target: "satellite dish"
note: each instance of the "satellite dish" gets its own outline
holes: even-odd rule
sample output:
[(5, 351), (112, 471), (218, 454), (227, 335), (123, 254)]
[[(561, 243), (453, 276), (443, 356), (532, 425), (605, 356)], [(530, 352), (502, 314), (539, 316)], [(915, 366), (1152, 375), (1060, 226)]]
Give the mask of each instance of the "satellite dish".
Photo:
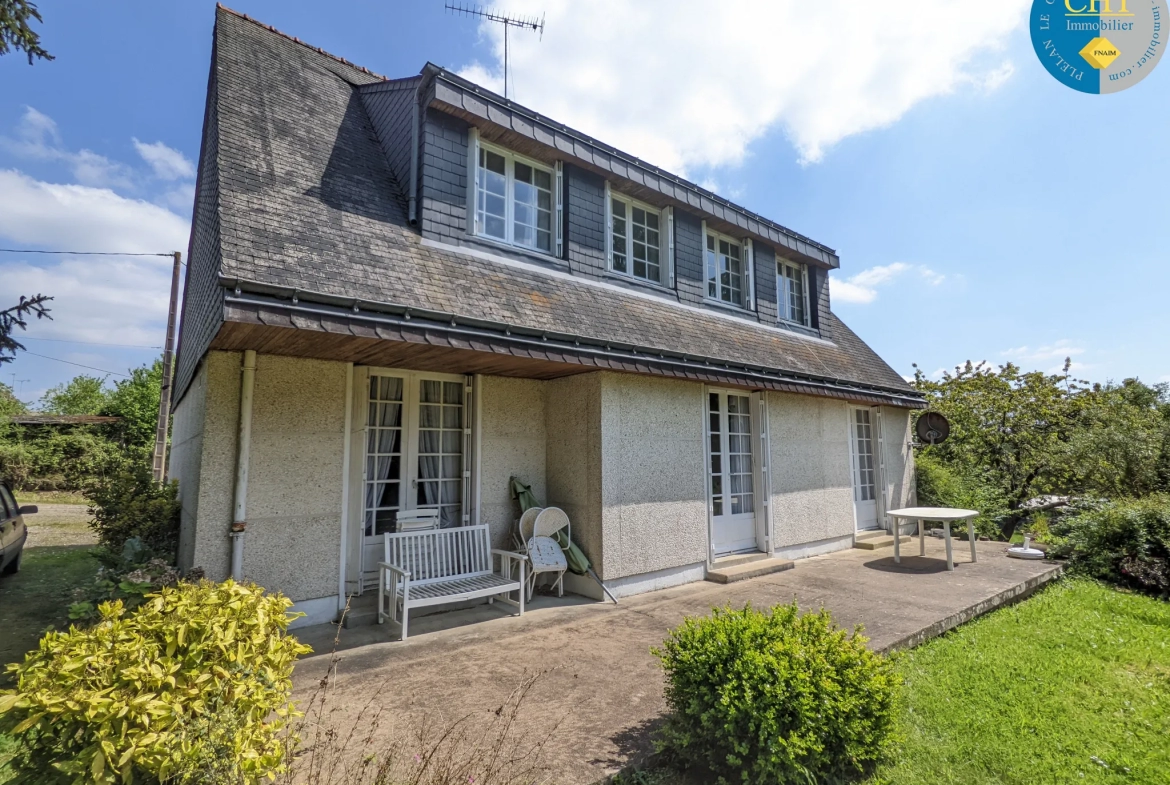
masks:
[(933, 445), (943, 442), (948, 438), (950, 429), (949, 421), (941, 414), (937, 412), (925, 412), (919, 418), (916, 425), (916, 433), (920, 441)]

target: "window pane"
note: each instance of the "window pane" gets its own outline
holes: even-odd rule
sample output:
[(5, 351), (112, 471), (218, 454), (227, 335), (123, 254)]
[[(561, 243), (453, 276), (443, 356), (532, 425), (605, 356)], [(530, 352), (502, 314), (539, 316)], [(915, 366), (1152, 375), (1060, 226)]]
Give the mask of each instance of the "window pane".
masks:
[(515, 165), (515, 178), (518, 183), (524, 183), (528, 184), (533, 182), (532, 173), (533, 171), (531, 167), (518, 161)]
[(620, 217), (624, 218), (626, 214), (626, 208), (624, 203), (616, 199), (611, 199), (612, 213), (615, 218)]

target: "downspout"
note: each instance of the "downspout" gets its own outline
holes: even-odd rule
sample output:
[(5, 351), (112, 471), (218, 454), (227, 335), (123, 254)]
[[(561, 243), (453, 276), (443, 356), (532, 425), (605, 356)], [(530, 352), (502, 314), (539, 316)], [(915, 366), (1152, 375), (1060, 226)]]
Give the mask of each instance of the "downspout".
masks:
[(246, 523), (246, 509), (248, 474), (250, 459), (250, 447), (256, 360), (256, 351), (247, 349), (243, 354), (240, 396), (236, 475), (234, 494), (234, 511), (230, 534), (231, 542), (231, 578), (239, 583), (243, 578), (243, 560)]

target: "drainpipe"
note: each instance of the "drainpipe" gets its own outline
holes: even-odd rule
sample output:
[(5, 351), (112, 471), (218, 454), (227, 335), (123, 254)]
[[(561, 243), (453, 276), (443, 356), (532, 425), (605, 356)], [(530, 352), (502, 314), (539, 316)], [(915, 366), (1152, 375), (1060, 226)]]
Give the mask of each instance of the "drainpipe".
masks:
[(256, 362), (256, 351), (247, 349), (243, 354), (239, 415), (239, 426), (237, 444), (237, 457), (233, 520), (230, 533), (231, 543), (231, 578), (239, 583), (243, 578), (243, 558), (246, 523), (246, 508), (248, 473), (249, 468), (252, 412)]

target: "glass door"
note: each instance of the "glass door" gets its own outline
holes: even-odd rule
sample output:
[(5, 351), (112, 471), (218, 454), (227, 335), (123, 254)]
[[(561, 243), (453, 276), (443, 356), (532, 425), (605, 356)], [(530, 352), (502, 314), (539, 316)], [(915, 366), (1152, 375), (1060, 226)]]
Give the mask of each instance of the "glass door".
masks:
[(870, 410), (866, 408), (855, 408), (851, 420), (851, 433), (852, 437), (854, 501), (856, 525), (859, 531), (878, 528), (876, 494), (876, 480), (873, 429)]
[(710, 460), (709, 473), (713, 530), (713, 549), (717, 555), (757, 549), (755, 526), (754, 469), (752, 447), (752, 424), (750, 396), (729, 392), (711, 391), (708, 398), (709, 418)]
[(376, 578), (375, 565), (383, 558), (382, 534), (397, 531), (398, 512), (436, 506), (440, 511), (440, 526), (446, 529), (463, 523), (465, 420), (465, 383), (462, 378), (401, 372), (372, 372), (369, 379), (364, 450), (362, 508), (362, 563), (363, 585)]

